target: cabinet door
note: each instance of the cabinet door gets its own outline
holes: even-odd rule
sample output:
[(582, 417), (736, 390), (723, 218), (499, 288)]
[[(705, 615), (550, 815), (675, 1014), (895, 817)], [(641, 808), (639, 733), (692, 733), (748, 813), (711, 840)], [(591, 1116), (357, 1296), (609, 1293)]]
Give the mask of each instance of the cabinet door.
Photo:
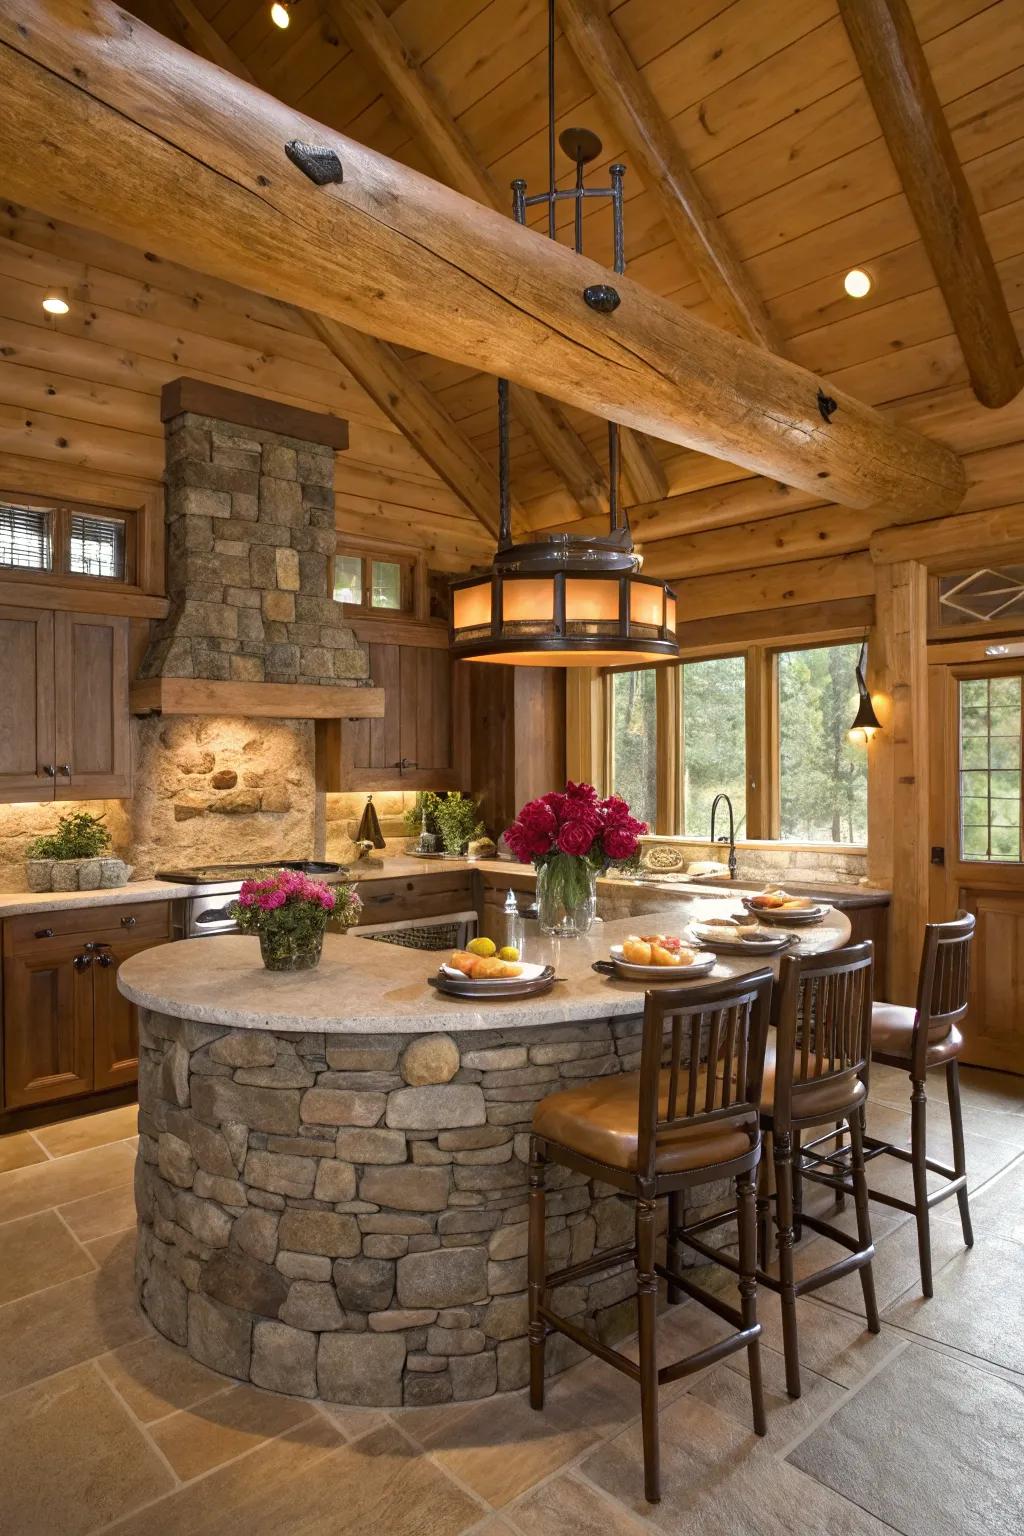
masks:
[(46, 771), (56, 763), (54, 731), (54, 614), (48, 611), (8, 606), (0, 607), (0, 723), (0, 801), (7, 802), (53, 800), (54, 796), (54, 776)]
[(26, 945), (4, 959), (4, 1107), (8, 1109), (64, 1099), (88, 1092), (93, 1088), (93, 997), (92, 968), (82, 962), (82, 943), (73, 939), (40, 939), (36, 950)]
[(369, 643), (369, 672), (375, 686), (385, 690), (385, 714), (379, 719), (325, 722), (318, 736), (318, 751), (325, 746), (328, 759), (326, 777), (321, 776), (322, 788), (341, 791), (447, 789), (460, 787), (454, 754), (452, 720), (452, 665), (447, 648), (419, 644)]
[(128, 693), (128, 619), (93, 614), (59, 613), (55, 615), (56, 798), (61, 800), (128, 797), (131, 790), (130, 725)]
[(159, 912), (147, 913), (149, 926), (141, 934), (105, 930), (92, 940), (103, 946), (93, 951), (96, 957), (92, 969), (94, 1005), (93, 1024), (93, 1068), (95, 1089), (100, 1090), (134, 1082), (137, 1077), (138, 1055), (138, 1028), (137, 1009), (117, 989), (117, 975), (120, 965), (134, 954), (170, 940), (170, 904), (159, 903)]

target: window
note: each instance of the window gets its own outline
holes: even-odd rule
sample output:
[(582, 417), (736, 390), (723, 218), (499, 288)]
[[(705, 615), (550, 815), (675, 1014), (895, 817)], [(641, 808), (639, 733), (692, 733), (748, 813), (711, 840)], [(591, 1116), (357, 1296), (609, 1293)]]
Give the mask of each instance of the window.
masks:
[(336, 555), (334, 561), (333, 595), (336, 601), (366, 610), (397, 613), (410, 611), (412, 607), (412, 560), (383, 559), (370, 554), (345, 552)]
[(746, 825), (746, 663), (743, 655), (682, 664), (679, 668), (680, 708), (680, 760), (683, 833), (700, 838), (709, 837), (712, 801), (718, 792), (727, 792), (733, 805), (736, 836), (741, 836)]
[(960, 835), (962, 860), (1021, 862), (1021, 678), (1009, 676), (960, 680), (959, 689)]
[(777, 653), (778, 782), (779, 838), (790, 841), (865, 844), (867, 834), (867, 758), (863, 748), (849, 742), (848, 732), (858, 704), (854, 671), (860, 648), (855, 644), (816, 647)]
[(1024, 625), (1024, 566), (1016, 564), (997, 567), (982, 567), (933, 578), (931, 628), (933, 634), (953, 630), (960, 635), (1019, 631)]
[(25, 573), (45, 573), (51, 578), (83, 577), (124, 583), (130, 580), (133, 522), (131, 516), (110, 514), (89, 508), (60, 505), (25, 504), (0, 498), (0, 567)]
[(657, 725), (655, 671), (651, 668), (610, 673), (610, 790), (626, 800), (635, 816), (654, 828), (657, 814)]

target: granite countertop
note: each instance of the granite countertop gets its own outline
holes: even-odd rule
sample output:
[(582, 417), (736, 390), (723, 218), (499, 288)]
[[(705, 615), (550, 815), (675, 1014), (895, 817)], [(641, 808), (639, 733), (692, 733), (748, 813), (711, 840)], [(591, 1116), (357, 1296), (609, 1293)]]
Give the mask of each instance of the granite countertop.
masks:
[[(642, 1011), (645, 986), (600, 975), (591, 969), (593, 960), (606, 957), (609, 945), (644, 927), (642, 917), (600, 924), (587, 939), (557, 942), (541, 938), (528, 945), (526, 957), (552, 963), (563, 982), (539, 998), (480, 1003), (439, 994), (426, 980), (440, 957), (395, 946), (382, 947), (350, 935), (326, 935), (320, 968), (299, 973), (274, 973), (263, 968), (256, 938), (230, 936), (189, 940), (145, 950), (124, 962), (117, 973), (120, 991), (139, 1006), (177, 1017), (237, 1028), (343, 1033), (417, 1033), (515, 1028), (635, 1015)], [(850, 922), (835, 910), (820, 925), (800, 930), (800, 953), (838, 948), (850, 938)], [(769, 962), (777, 972), (779, 957), (721, 956), (711, 976), (718, 978), (747, 973)], [(681, 932), (688, 918), (732, 909), (732, 901), (687, 898), (677, 926)], [(649, 922), (665, 925), (664, 913)]]
[(64, 910), (79, 907), (117, 905), (142, 901), (170, 900), (190, 894), (193, 888), (181, 884), (154, 879), (140, 879), (123, 886), (84, 891), (35, 893), (27, 891), (0, 892), (0, 919), (35, 912)]

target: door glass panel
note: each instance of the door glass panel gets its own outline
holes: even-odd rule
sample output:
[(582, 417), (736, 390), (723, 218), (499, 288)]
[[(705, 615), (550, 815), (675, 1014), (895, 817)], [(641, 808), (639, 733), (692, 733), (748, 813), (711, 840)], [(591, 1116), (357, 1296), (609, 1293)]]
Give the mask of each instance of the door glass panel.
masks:
[(634, 816), (654, 828), (657, 814), (657, 736), (655, 674), (653, 669), (648, 668), (611, 674), (611, 790), (626, 800)]
[(1020, 677), (964, 679), (959, 684), (960, 726), (960, 831), (963, 860), (1021, 862), (1021, 681)]

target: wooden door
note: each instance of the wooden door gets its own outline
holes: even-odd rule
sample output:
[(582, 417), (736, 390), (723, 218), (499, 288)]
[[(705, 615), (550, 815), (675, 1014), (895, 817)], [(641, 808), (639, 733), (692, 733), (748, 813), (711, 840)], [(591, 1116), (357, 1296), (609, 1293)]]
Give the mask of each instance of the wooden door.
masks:
[(93, 1086), (93, 989), (91, 969), (83, 959), (82, 941), (74, 936), (39, 940), (36, 948), (26, 943), (4, 960), (4, 1109), (10, 1109), (69, 1098), (90, 1091)]
[(385, 690), (385, 714), (379, 719), (324, 722), (318, 728), (318, 754), (321, 758), (320, 786), (329, 791), (444, 790), (462, 787), (454, 754), (452, 665), (446, 645), (369, 642), (369, 674), (375, 686)]
[(3, 605), (0, 609), (0, 770), (0, 802), (40, 801), (53, 799), (56, 750), (54, 735), (54, 614), (49, 611)]
[(106, 946), (94, 951), (95, 957), (92, 969), (94, 1005), (93, 1020), (93, 1081), (97, 1091), (135, 1082), (137, 1076), (138, 1060), (138, 1028), (137, 1009), (117, 989), (117, 975), (120, 965), (131, 956), (162, 941), (145, 935), (135, 938), (111, 937)]
[(1022, 839), (1022, 743), (1024, 739), (1024, 666), (1018, 661), (931, 667), (931, 823), (932, 861), (931, 912), (933, 919), (950, 918), (958, 909), (974, 912), (977, 923), (972, 959), (971, 995), (962, 1061), (976, 1065), (1024, 1074), (1024, 843)]
[(131, 791), (131, 772), (128, 655), (128, 619), (87, 613), (59, 613), (55, 615), (54, 653), (56, 721), (56, 798), (61, 800), (127, 797)]

